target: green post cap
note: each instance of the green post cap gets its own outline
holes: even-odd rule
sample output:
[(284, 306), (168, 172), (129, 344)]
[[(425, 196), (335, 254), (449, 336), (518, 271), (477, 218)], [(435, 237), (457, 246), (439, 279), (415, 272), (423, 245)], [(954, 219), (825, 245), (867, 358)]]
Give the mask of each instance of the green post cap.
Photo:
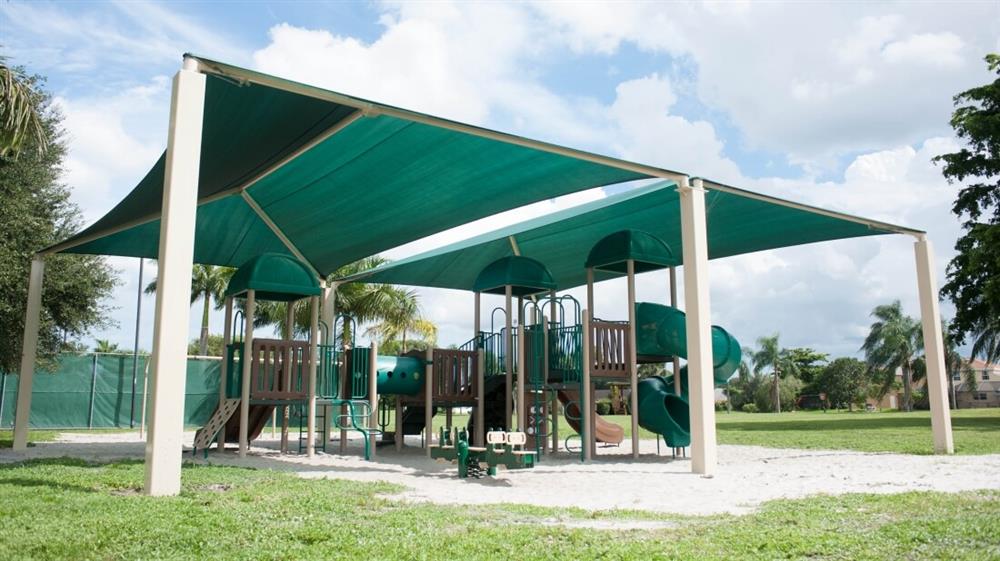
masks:
[(618, 273), (627, 273), (627, 260), (632, 259), (635, 263), (635, 272), (638, 273), (665, 268), (679, 263), (666, 243), (659, 238), (645, 231), (628, 229), (607, 235), (595, 244), (589, 253), (585, 266), (599, 270)]
[(485, 267), (480, 273), (473, 284), (473, 291), (497, 294), (504, 294), (507, 286), (512, 286), (512, 295), (524, 297), (545, 293), (556, 290), (556, 284), (549, 270), (537, 260), (522, 256), (508, 256), (497, 260)]
[(307, 297), (320, 295), (322, 291), (319, 284), (319, 280), (307, 265), (292, 257), (282, 254), (266, 253), (257, 256), (241, 265), (231, 279), (226, 289), (225, 296), (237, 296), (253, 289), (257, 300), (286, 302), (298, 300)]

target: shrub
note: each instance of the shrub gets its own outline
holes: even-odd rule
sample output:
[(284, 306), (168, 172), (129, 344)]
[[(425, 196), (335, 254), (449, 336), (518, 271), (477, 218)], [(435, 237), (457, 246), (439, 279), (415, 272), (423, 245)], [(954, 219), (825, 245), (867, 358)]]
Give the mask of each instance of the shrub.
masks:
[(610, 415), (612, 410), (611, 401), (610, 399), (601, 399), (596, 402), (596, 411), (598, 415)]
[(745, 403), (742, 407), (742, 411), (748, 413), (758, 413), (759, 409), (755, 403)]

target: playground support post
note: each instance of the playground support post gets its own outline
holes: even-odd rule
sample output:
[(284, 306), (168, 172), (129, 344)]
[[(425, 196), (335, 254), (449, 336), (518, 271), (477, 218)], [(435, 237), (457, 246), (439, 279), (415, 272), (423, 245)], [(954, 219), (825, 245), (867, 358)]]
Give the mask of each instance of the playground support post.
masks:
[(932, 245), (925, 235), (920, 235), (915, 243), (916, 271), (927, 369), (928, 393), (930, 403), (934, 449), (936, 454), (953, 454), (954, 450), (950, 413), (947, 399), (945, 359), (939, 307), (939, 295), (936, 281), (934, 256)]
[(523, 298), (518, 296), (518, 326), (517, 349), (517, 363), (516, 367), (517, 373), (517, 423), (518, 431), (523, 432), (527, 430), (526, 422), (525, 393), (525, 386), (527, 383), (527, 366), (525, 363), (525, 341), (526, 337), (525, 320), (523, 306)]
[[(590, 445), (591, 431), (589, 402), (591, 398), (590, 391), (591, 384), (590, 379), (590, 373), (592, 361), (590, 356), (591, 348), (591, 330), (590, 309), (585, 309), (582, 313), (583, 326), (582, 343), (582, 360), (581, 403), (577, 403), (580, 416), (580, 428), (581, 448), (583, 452), (583, 458), (585, 462), (592, 460), (592, 449)], [(592, 269), (588, 268), (588, 281), (592, 281)], [(588, 288), (588, 296), (590, 291)]]
[(692, 446), (692, 472), (705, 475), (713, 475), (716, 468), (717, 458), (716, 429), (715, 425), (713, 364), (711, 336), (707, 230), (705, 206), (705, 190), (701, 179), (694, 179), (691, 184), (685, 177), (679, 186), (684, 273), (685, 297)]
[(377, 368), (378, 348), (377, 341), (373, 339), (370, 344), (370, 349), (368, 369), (368, 391), (370, 411), (368, 428), (372, 430), (369, 435), (370, 453), (370, 458), (374, 458), (376, 454), (375, 430), (378, 428), (378, 394), (377, 385), (378, 377)]
[[(291, 387), (292, 377), (291, 367), (293, 359), (293, 351), (290, 344), (293, 338), (295, 317), (294, 308), (294, 302), (286, 302), (285, 334), (286, 348), (283, 360), (284, 367), (283, 374), (282, 387), (287, 390)], [(282, 425), (281, 438), (279, 447), (281, 453), (284, 454), (288, 452), (288, 438), (289, 426), (290, 408), (287, 404), (281, 407), (282, 421)]]
[(311, 310), (309, 359), (307, 395), (307, 441), (306, 445), (307, 457), (312, 458), (315, 454), (316, 418), (317, 399), (316, 401), (319, 332), (319, 296), (311, 296), (310, 301)]
[(139, 260), (136, 319), (134, 333), (133, 358), (131, 386), (130, 419), (130, 428), (134, 428), (135, 424), (135, 398), (137, 382), (138, 367), (139, 345), (142, 305), (143, 285), (144, 265), (145, 259), (140, 257)]
[(397, 395), (394, 401), (394, 444), (397, 452), (402, 450), (404, 437), (403, 432), (403, 425), (402, 421), (403, 409), (401, 396)]
[(15, 421), (12, 447), (15, 452), (26, 452), (31, 408), (33, 378), (37, 351), (38, 335), (40, 321), (41, 301), (45, 262), (43, 256), (37, 255), (32, 260), (30, 268), (28, 296), (23, 335), (22, 352), (15, 413)]
[(202, 132), (207, 77), (198, 71), (198, 61), (186, 57), (183, 68), (174, 76), (165, 165), (158, 252), (159, 264), (152, 357), (152, 400), (150, 426), (147, 436), (145, 470), (145, 492), (150, 495), (175, 495), (180, 491), (183, 426), (183, 416), (188, 329), (186, 313), (176, 313), (180, 310), (187, 310), (190, 303), (191, 269), (193, 265)]
[[(221, 410), (224, 406), (226, 398), (226, 389), (228, 374), (228, 360), (229, 346), (232, 342), (233, 312), (233, 297), (229, 296), (225, 298), (224, 314), (223, 341), (223, 357), (220, 366), (220, 375), (219, 398), (218, 408)], [(225, 430), (219, 432), (217, 444), (218, 450), (221, 451), (225, 448)]]
[(433, 349), (427, 348), (425, 356), (425, 421), (424, 428), (425, 436), (424, 440), (425, 454), (429, 459), (431, 455), (431, 446), (433, 434), (432, 422), (433, 418)]
[(253, 320), (256, 310), (255, 289), (247, 290), (244, 321), (245, 327), (243, 345), (244, 346), (240, 361), (242, 373), (240, 412), (239, 447), (239, 458), (245, 458), (248, 450), (248, 441), (251, 380), (251, 367), (255, 359), (252, 352), (253, 338)]
[(476, 432), (472, 435), (474, 446), (481, 447), (486, 446), (485, 439), (485, 358), (481, 342), (479, 338), (481, 330), (481, 292), (475, 292), (474, 303), (474, 337), (476, 353), (476, 383), (477, 387), (475, 417)]
[[(676, 308), (678, 300), (677, 282), (676, 267), (669, 267), (669, 290), (670, 306)], [(675, 354), (672, 358), (672, 370), (674, 391), (675, 395), (681, 395), (682, 391), (680, 375), (681, 366), (680, 365), (680, 358)], [(674, 456), (683, 451), (683, 449), (675, 446), (673, 449)], [(657, 441), (658, 453), (659, 455), (659, 446), (660, 442), (658, 437)]]
[[(558, 412), (559, 404), (558, 397), (556, 392), (551, 392), (551, 444), (552, 453), (557, 453), (559, 450), (558, 425), (558, 420), (559, 416)], [(552, 290), (549, 294), (550, 299), (549, 304), (550, 308), (549, 321), (556, 322), (556, 291)], [(548, 361), (549, 363), (548, 355), (546, 355), (546, 382), (548, 379)], [(563, 317), (561, 325), (566, 326), (565, 317)], [(546, 350), (548, 353), (548, 340), (546, 340)]]
[(629, 339), (627, 352), (629, 364), (631, 437), (632, 458), (639, 458), (638, 395), (638, 374), (635, 303), (636, 299), (635, 282), (635, 263), (633, 259), (628, 259), (626, 263), (627, 267), (627, 283), (629, 326), (628, 335)]
[[(542, 318), (543, 340), (543, 366), (542, 370), (541, 399), (539, 400), (544, 406), (548, 396), (545, 387), (549, 379), (550, 372), (549, 367), (549, 324), (548, 319), (543, 313)], [(544, 454), (549, 454), (548, 439), (543, 436), (539, 435), (537, 437), (541, 438), (542, 442), (542, 450)], [(544, 429), (546, 423), (545, 415), (541, 415), (541, 425)], [(537, 410), (534, 414), (541, 414)], [(545, 434), (543, 429), (540, 433)]]
[(512, 311), (512, 288), (509, 284), (505, 289), (505, 327), (506, 331), (504, 344), (505, 372), (505, 424), (508, 429), (512, 428), (513, 406), (513, 352)]

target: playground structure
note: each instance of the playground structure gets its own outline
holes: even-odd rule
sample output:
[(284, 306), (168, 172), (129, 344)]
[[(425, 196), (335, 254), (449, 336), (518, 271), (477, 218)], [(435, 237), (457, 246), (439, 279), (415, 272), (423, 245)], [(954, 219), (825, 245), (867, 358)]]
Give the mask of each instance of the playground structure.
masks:
[[(158, 287), (151, 361), (150, 424), (147, 436), (145, 492), (156, 496), (179, 493), (184, 384), (186, 337), (192, 263), (238, 267), (263, 254), (278, 253), (294, 258), (313, 274), (322, 296), (310, 295), (314, 318), (318, 307), (323, 321), (312, 321), (306, 372), (307, 453), (312, 451), (318, 397), (319, 325), (328, 325), (325, 344), (332, 345), (337, 284), (349, 281), (330, 277), (342, 266), (444, 230), (525, 205), (589, 189), (616, 186), (617, 195), (546, 216), (505, 236), (477, 237), (420, 259), (422, 270), (407, 269), (411, 258), (370, 276), (372, 281), (469, 289), (473, 275), (490, 262), (520, 250), (546, 264), (561, 291), (582, 284), (581, 250), (609, 233), (629, 229), (651, 232), (681, 253), (670, 266), (682, 266), (692, 473), (711, 474), (717, 466), (712, 390), (717, 377), (708, 286), (709, 259), (830, 240), (892, 234), (913, 236), (935, 453), (954, 452), (946, 396), (944, 358), (933, 251), (924, 231), (789, 201), (685, 173), (519, 137), (294, 82), (189, 54), (174, 77), (166, 150), (126, 198), (90, 227), (35, 254), (30, 269), (13, 444), (14, 453), (26, 451), (46, 257), (62, 252), (158, 259)], [(433, 368), (438, 358), (425, 356), (425, 427), (433, 413)], [(241, 451), (248, 445), (252, 392), (241, 394)], [(466, 348), (468, 370), (488, 353)], [(675, 397), (685, 396), (679, 368), (671, 381)], [(581, 330), (581, 355), (590, 351), (591, 328)], [(581, 428), (593, 434), (588, 407), (581, 407)], [(639, 387), (630, 380), (632, 412), (638, 409)], [(581, 325), (591, 326), (592, 303), (581, 312)], [(635, 304), (629, 303), (629, 330), (637, 330)], [(592, 403), (587, 379), (580, 386), (583, 403)], [(622, 357), (634, 372), (640, 352)], [(375, 415), (366, 416), (371, 437), (378, 432)], [(581, 377), (590, 375), (591, 357), (584, 357)], [(251, 375), (241, 362), (241, 391)], [(478, 404), (483, 404), (484, 383), (474, 388)], [(291, 394), (273, 407), (294, 407)], [(630, 182), (652, 179), (662, 182), (638, 187)], [(377, 381), (368, 393), (369, 404), (377, 397)], [(648, 395), (671, 389), (666, 380)], [(253, 338), (244, 335), (243, 344), (252, 353)], [(369, 380), (375, 379), (374, 360), (369, 362)], [(595, 269), (597, 280), (614, 277)], [(247, 291), (247, 308), (257, 296)], [(605, 331), (621, 337), (621, 327)]]

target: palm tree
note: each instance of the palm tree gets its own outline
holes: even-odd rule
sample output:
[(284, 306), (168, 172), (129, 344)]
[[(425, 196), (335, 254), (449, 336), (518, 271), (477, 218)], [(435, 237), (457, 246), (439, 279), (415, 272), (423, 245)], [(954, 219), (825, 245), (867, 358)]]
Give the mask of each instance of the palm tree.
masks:
[[(220, 309), (223, 301), (225, 290), (236, 269), (227, 267), (196, 264), (192, 270), (192, 279), (190, 301), (192, 305), (199, 299), (203, 299), (203, 308), (201, 328), (199, 339), (199, 354), (203, 356), (208, 352), (209, 316), (213, 298), (215, 301), (215, 309)], [(145, 290), (146, 294), (154, 294), (157, 289), (157, 279), (154, 278), (147, 286)]]
[(401, 339), (400, 352), (406, 352), (408, 334), (414, 333), (421, 337), (425, 342), (432, 344), (436, 341), (437, 327), (431, 322), (422, 317), (417, 293), (413, 290), (400, 289), (396, 288), (393, 293), (391, 306), (382, 321), (374, 325), (368, 330), (369, 334), (377, 336), (384, 342)]
[(44, 151), (47, 139), (41, 116), (41, 97), (33, 88), (33, 80), (20, 69), (9, 66), (6, 57), (0, 55), (0, 159), (12, 156), (16, 158), (29, 138), (33, 138), (40, 151)]
[[(402, 290), (391, 285), (359, 282), (338, 285), (336, 296), (336, 313), (349, 316), (360, 324), (383, 322), (389, 318), (400, 315), (398, 308), (403, 300), (400, 295)], [(284, 335), (287, 304), (281, 303), (260, 302), (257, 307), (255, 326), (279, 326)], [(389, 262), (387, 258), (377, 255), (351, 263), (340, 268), (328, 277), (328, 282), (380, 266)], [(310, 322), (310, 312), (306, 300), (294, 304), (294, 333), (300, 335), (308, 333)], [(340, 337), (342, 344), (348, 344), (352, 337), (350, 325), (343, 325), (332, 338)], [(406, 331), (415, 331), (412, 326)]]
[(993, 363), (1000, 362), (1000, 315), (990, 320), (983, 322), (980, 329), (974, 335), (973, 346), (971, 352), (972, 356), (980, 356), (984, 361)]
[(798, 365), (786, 349), (782, 349), (779, 343), (779, 333), (771, 336), (760, 337), (757, 341), (758, 350), (752, 354), (752, 361), (755, 371), (759, 373), (765, 369), (771, 369), (773, 383), (772, 392), (773, 409), (775, 413), (781, 413), (780, 394), (780, 378), (798, 374)]
[(95, 342), (95, 346), (93, 352), (98, 353), (113, 353), (119, 351), (119, 347), (117, 343), (112, 343), (108, 340), (97, 339)]
[(870, 315), (877, 320), (872, 323), (870, 331), (861, 348), (865, 353), (867, 365), (873, 369), (894, 372), (897, 368), (901, 370), (904, 390), (902, 409), (906, 411), (912, 411), (912, 393), (911, 386), (914, 362), (923, 346), (920, 325), (917, 321), (903, 313), (900, 301), (897, 300), (890, 304), (876, 306)]

